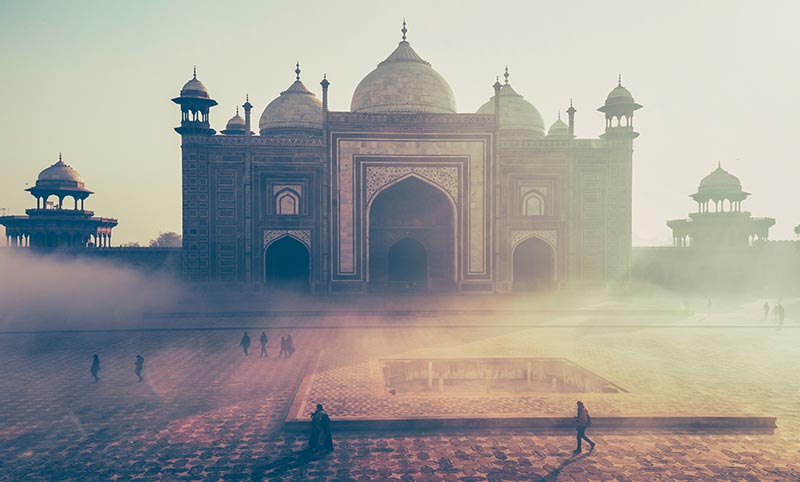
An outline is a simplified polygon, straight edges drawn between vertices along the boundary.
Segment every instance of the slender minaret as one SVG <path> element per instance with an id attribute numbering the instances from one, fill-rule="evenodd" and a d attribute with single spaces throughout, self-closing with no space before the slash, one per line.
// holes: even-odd
<path id="1" fill-rule="evenodd" d="M 246 101 L 243 106 L 245 112 L 245 116 L 246 136 L 252 136 L 251 125 L 251 110 L 253 106 L 249 101 L 249 94 L 246 94 Z"/>
<path id="2" fill-rule="evenodd" d="M 575 139 L 574 131 L 575 123 L 574 125 L 575 115 L 577 111 L 574 107 L 572 97 L 570 100 L 570 106 L 567 110 L 568 117 L 569 139 Z"/>

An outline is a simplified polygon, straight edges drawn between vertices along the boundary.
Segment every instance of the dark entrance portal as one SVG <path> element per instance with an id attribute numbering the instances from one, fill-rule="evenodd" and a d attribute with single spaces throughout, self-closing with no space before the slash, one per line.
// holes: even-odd
<path id="1" fill-rule="evenodd" d="M 409 177 L 387 188 L 378 194 L 372 203 L 369 212 L 369 286 L 371 290 L 448 291 L 455 287 L 455 215 L 453 205 L 445 193 L 432 185 L 415 177 Z"/>
<path id="2" fill-rule="evenodd" d="M 425 289 L 427 282 L 427 253 L 423 245 L 416 241 L 410 238 L 406 238 L 397 242 L 389 249 L 388 256 L 388 280 L 390 287 L 415 291 Z"/>
<path id="3" fill-rule="evenodd" d="M 555 280 L 555 260 L 553 250 L 548 243 L 541 239 L 533 237 L 521 242 L 513 252 L 513 290 L 524 292 L 548 290 L 554 288 Z"/>
<path id="4" fill-rule="evenodd" d="M 309 252 L 304 244 L 292 237 L 286 236 L 275 241 L 268 246 L 265 255 L 265 279 L 269 288 L 275 290 L 286 290 L 300 292 L 309 292 L 310 262 Z"/>

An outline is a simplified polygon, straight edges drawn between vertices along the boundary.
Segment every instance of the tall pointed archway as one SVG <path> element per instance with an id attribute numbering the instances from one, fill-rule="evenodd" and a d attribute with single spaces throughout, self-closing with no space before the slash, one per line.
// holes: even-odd
<path id="1" fill-rule="evenodd" d="M 369 229 L 368 248 L 369 282 L 371 290 L 449 291 L 455 288 L 455 210 L 451 199 L 440 189 L 414 176 L 404 179 L 381 191 L 374 199 L 369 210 Z"/>
<path id="2" fill-rule="evenodd" d="M 309 291 L 310 285 L 310 257 L 308 249 L 303 243 L 291 236 L 285 236 L 269 244 L 265 252 L 265 281 L 270 290 L 300 292 L 305 293 Z"/>
<path id="3" fill-rule="evenodd" d="M 536 237 L 531 237 L 517 245 L 513 253 L 512 267 L 513 271 L 513 290 L 519 292 L 546 291 L 555 288 L 556 273 L 555 268 L 555 254 L 553 248 L 545 241 Z"/>

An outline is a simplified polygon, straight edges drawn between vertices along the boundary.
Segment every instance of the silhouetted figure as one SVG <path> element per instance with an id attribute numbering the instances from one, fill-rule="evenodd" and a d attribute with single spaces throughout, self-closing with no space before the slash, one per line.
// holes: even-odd
<path id="1" fill-rule="evenodd" d="M 281 347 L 279 355 L 279 359 L 282 356 L 288 357 L 287 350 L 287 346 L 286 339 L 285 337 L 281 337 Z"/>
<path id="2" fill-rule="evenodd" d="M 246 331 L 244 334 L 240 343 L 240 347 L 241 346 L 246 357 L 250 356 L 248 352 L 251 341 L 249 336 Z"/>
<path id="3" fill-rule="evenodd" d="M 287 337 L 286 342 L 286 347 L 287 357 L 291 357 L 295 351 L 295 348 L 291 334 L 290 333 Z"/>
<path id="4" fill-rule="evenodd" d="M 260 357 L 268 357 L 267 351 L 266 347 L 268 342 L 268 338 L 265 332 L 263 330 L 262 332 L 259 340 L 261 345 L 261 350 Z"/>
<path id="5" fill-rule="evenodd" d="M 310 450 L 314 451 L 322 449 L 329 451 L 333 450 L 332 436 L 329 416 L 323 409 L 322 404 L 317 404 L 316 409 L 311 415 L 311 433 L 309 443 Z"/>
<path id="6" fill-rule="evenodd" d="M 779 302 L 776 307 L 778 311 L 778 321 L 779 325 L 783 326 L 784 316 L 784 309 L 781 303 Z"/>
<path id="7" fill-rule="evenodd" d="M 586 429 L 591 425 L 591 418 L 588 411 L 584 406 L 583 402 L 577 401 L 577 408 L 576 424 L 577 436 L 577 447 L 573 453 L 581 453 L 582 449 L 582 440 L 584 440 L 590 444 L 590 451 L 594 449 L 596 444 L 588 438 L 585 434 Z"/>
<path id="8" fill-rule="evenodd" d="M 138 382 L 142 382 L 143 380 L 142 373 L 144 365 L 144 359 L 141 355 L 137 354 L 135 364 L 135 371 L 136 375 L 138 378 Z"/>
<path id="9" fill-rule="evenodd" d="M 90 371 L 91 374 L 94 379 L 95 383 L 99 382 L 99 376 L 98 376 L 100 369 L 100 363 L 99 356 L 96 354 L 93 355 L 93 360 Z"/>
<path id="10" fill-rule="evenodd" d="M 770 308 L 769 304 L 765 301 L 764 305 L 763 306 L 763 315 L 762 322 L 767 320 L 769 314 Z"/>
<path id="11" fill-rule="evenodd" d="M 779 317 L 780 305 L 780 301 L 773 306 L 773 321 L 777 321 Z"/>

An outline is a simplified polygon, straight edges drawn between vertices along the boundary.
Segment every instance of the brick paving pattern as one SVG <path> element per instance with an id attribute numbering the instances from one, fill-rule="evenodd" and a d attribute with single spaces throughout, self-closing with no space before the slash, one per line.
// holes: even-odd
<path id="1" fill-rule="evenodd" d="M 258 359 L 258 331 L 249 331 L 253 342 L 249 359 L 238 349 L 241 331 L 214 331 L 0 335 L 0 481 L 71 480 L 340 480 L 344 481 L 399 480 L 477 481 L 481 480 L 638 481 L 715 480 L 800 481 L 800 376 L 796 371 L 800 330 L 596 329 L 436 329 L 374 330 L 295 330 L 292 335 L 299 350 L 292 359 L 276 359 L 281 332 L 270 330 L 270 359 Z M 449 397 L 384 395 L 369 371 L 377 356 L 425 356 L 455 353 L 552 356 L 566 357 L 631 390 L 629 395 L 582 395 L 594 417 L 630 409 L 645 410 L 640 403 L 655 403 L 662 394 L 674 394 L 657 410 L 744 412 L 779 417 L 776 435 L 687 435 L 659 434 L 615 435 L 588 432 L 599 443 L 595 452 L 573 458 L 574 436 L 534 436 L 523 432 L 486 430 L 472 432 L 335 434 L 335 451 L 327 456 L 304 453 L 305 438 L 280 431 L 305 365 L 315 362 L 320 351 L 319 377 L 312 388 L 312 399 L 325 403 L 333 418 L 378 409 L 392 411 L 447 410 L 442 401 L 460 400 L 456 412 L 539 412 L 570 416 L 575 397 L 536 397 L 473 396 Z M 133 359 L 138 352 L 145 357 L 145 383 L 136 383 Z M 101 357 L 100 383 L 94 384 L 89 373 L 92 352 Z M 360 403 L 347 404 L 351 394 L 365 394 Z M 469 324 L 488 320 L 468 319 Z"/>

